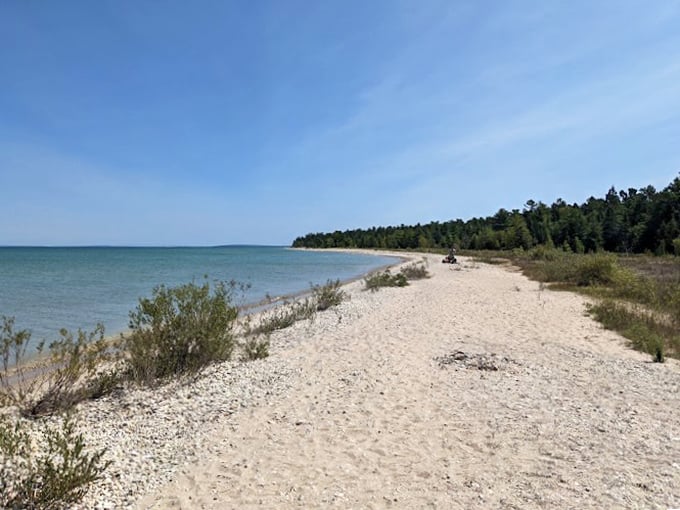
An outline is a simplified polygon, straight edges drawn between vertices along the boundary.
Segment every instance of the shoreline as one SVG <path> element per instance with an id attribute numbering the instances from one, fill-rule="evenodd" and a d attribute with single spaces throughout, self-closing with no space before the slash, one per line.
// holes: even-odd
<path id="1" fill-rule="evenodd" d="M 312 294 L 311 288 L 306 288 L 293 293 L 276 296 L 271 301 L 266 298 L 257 301 L 240 304 L 232 303 L 239 310 L 239 319 L 246 317 L 252 317 L 280 306 L 284 306 L 288 302 L 293 302 L 304 299 Z M 360 280 L 373 273 L 398 266 L 408 259 L 405 255 L 389 252 L 377 252 L 368 250 L 348 249 L 304 249 L 288 247 L 284 247 L 285 249 L 301 251 L 316 251 L 320 252 L 327 251 L 354 253 L 368 255 L 393 257 L 397 260 L 390 264 L 382 265 L 353 277 L 340 280 L 341 286 Z M 31 370 L 34 366 L 47 361 L 50 353 L 46 350 L 42 353 L 32 351 L 27 353 L 22 365 L 26 369 Z M 106 333 L 103 338 L 106 343 L 113 344 L 132 332 L 127 328 L 113 333 Z M 31 343 L 36 344 L 41 341 L 32 337 Z M 10 364 L 10 369 L 15 370 L 14 366 Z M 107 247 L 93 247 L 97 248 L 109 248 Z M 73 247 L 64 247 L 68 249 Z M 117 247 L 122 249 L 126 247 Z"/>
<path id="2" fill-rule="evenodd" d="M 338 280 L 343 287 L 351 283 L 362 280 L 371 274 L 393 268 L 413 259 L 402 255 L 397 255 L 390 252 L 371 253 L 367 250 L 331 248 L 327 249 L 314 249 L 286 247 L 286 249 L 298 251 L 304 251 L 350 253 L 364 254 L 368 255 L 393 257 L 398 259 L 392 263 L 383 265 L 353 277 Z M 246 312 L 253 310 L 251 313 L 256 314 L 270 310 L 279 306 L 284 306 L 289 299 L 292 302 L 301 300 L 312 295 L 312 290 L 309 288 L 294 293 L 277 296 L 271 299 L 266 298 L 257 302 L 239 306 L 239 312 Z"/>
<path id="3" fill-rule="evenodd" d="M 81 425 L 88 448 L 108 447 L 107 458 L 115 462 L 77 508 L 220 508 L 229 507 L 304 508 L 420 508 L 430 506 L 445 508 L 544 508 L 680 507 L 680 468 L 674 464 L 680 456 L 680 363 L 651 364 L 645 355 L 629 349 L 619 335 L 603 329 L 583 313 L 586 300 L 580 295 L 547 290 L 516 272 L 461 257 L 456 267 L 441 263 L 441 255 L 410 253 L 411 260 L 427 259 L 432 278 L 414 281 L 407 287 L 365 292 L 359 279 L 342 286 L 349 299 L 315 317 L 271 334 L 271 357 L 253 362 L 228 362 L 212 366 L 194 381 L 176 381 L 154 390 L 131 390 L 79 406 Z"/>
<path id="4" fill-rule="evenodd" d="M 28 251 L 23 255 L 9 254 L 2 258 L 5 289 L 0 293 L 1 315 L 16 317 L 15 328 L 32 332 L 32 346 L 43 340 L 49 343 L 59 339 L 59 330 L 64 327 L 75 334 L 76 330 L 92 331 L 98 322 L 105 325 L 107 337 L 116 338 L 128 329 L 129 314 L 138 304 L 140 298 L 150 297 L 154 288 L 162 283 L 171 288 L 191 282 L 199 283 L 220 281 L 242 281 L 244 292 L 240 287 L 233 289 L 231 304 L 247 309 L 264 300 L 267 293 L 277 296 L 295 295 L 306 291 L 308 282 L 323 283 L 329 278 L 357 276 L 384 261 L 364 256 L 316 256 L 288 251 L 286 247 L 262 246 L 233 246 L 229 247 L 145 248 L 137 250 L 120 247 L 99 247 L 95 249 L 68 247 L 55 249 L 21 248 Z"/>

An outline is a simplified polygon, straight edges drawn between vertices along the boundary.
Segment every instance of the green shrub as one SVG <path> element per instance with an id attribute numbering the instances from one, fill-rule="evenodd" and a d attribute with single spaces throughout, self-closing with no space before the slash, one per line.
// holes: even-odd
<path id="1" fill-rule="evenodd" d="M 217 283 L 212 293 L 208 282 L 200 286 L 192 283 L 172 288 L 161 286 L 155 288 L 152 297 L 140 299 L 137 308 L 130 313 L 130 327 L 132 332 L 121 339 L 121 346 L 127 357 L 130 378 L 140 383 L 152 384 L 158 380 L 182 374 L 194 374 L 212 362 L 230 359 L 234 346 L 233 324 L 238 314 L 237 307 L 230 305 L 234 284 Z"/>
<path id="2" fill-rule="evenodd" d="M 110 394 L 119 389 L 123 388 L 128 378 L 128 375 L 118 362 L 109 367 L 98 372 L 88 380 L 84 387 L 85 393 L 88 399 L 94 400 Z"/>
<path id="3" fill-rule="evenodd" d="M 580 286 L 605 285 L 610 284 L 614 281 L 618 267 L 616 257 L 610 254 L 593 254 L 584 256 L 576 256 L 575 261 L 576 269 L 573 282 Z"/>
<path id="4" fill-rule="evenodd" d="M 266 334 L 292 326 L 298 319 L 299 309 L 296 307 L 288 307 L 285 306 L 277 309 L 261 319 L 257 326 L 248 332 L 249 335 Z"/>
<path id="5" fill-rule="evenodd" d="M 651 279 L 638 275 L 629 269 L 625 268 L 619 268 L 614 275 L 612 283 L 612 287 L 614 296 L 644 304 L 654 305 L 657 300 L 657 287 Z"/>
<path id="6" fill-rule="evenodd" d="M 317 311 L 322 311 L 334 306 L 339 305 L 346 297 L 346 293 L 341 288 L 340 280 L 328 280 L 325 285 L 312 285 L 312 298 Z"/>
<path id="7" fill-rule="evenodd" d="M 392 274 L 388 269 L 386 271 L 375 273 L 364 278 L 364 281 L 366 290 L 376 291 L 383 287 L 403 287 L 409 285 L 406 276 L 402 273 Z"/>
<path id="8" fill-rule="evenodd" d="M 89 484 L 98 479 L 111 463 L 103 461 L 104 449 L 91 453 L 86 452 L 83 436 L 77 433 L 73 417 L 68 414 L 61 420 L 61 425 L 43 426 L 42 441 L 36 441 L 29 432 L 27 423 L 20 420 L 13 421 L 5 415 L 0 416 L 0 508 L 25 509 L 50 509 L 63 508 L 80 501 L 86 492 Z"/>
<path id="9" fill-rule="evenodd" d="M 528 256 L 515 258 L 514 262 L 519 265 L 526 276 L 540 282 L 569 282 L 574 280 L 576 270 L 572 255 L 556 249 L 546 250 L 537 247 L 529 251 Z"/>
<path id="10" fill-rule="evenodd" d="M 80 401 L 94 397 L 93 391 L 97 386 L 97 391 L 100 395 L 106 389 L 97 383 L 100 376 L 97 371 L 103 362 L 109 360 L 108 347 L 104 339 L 104 327 L 99 323 L 92 332 L 78 331 L 76 336 L 65 329 L 60 330 L 60 339 L 51 343 L 46 350 L 44 340 L 36 346 L 36 357 L 32 360 L 28 359 L 27 350 L 31 340 L 30 332 L 23 330 L 14 332 L 14 319 L 4 317 L 2 329 L 0 333 L 0 349 L 2 349 L 2 368 L 0 372 L 0 403 L 16 405 L 23 414 L 32 416 L 49 414 L 70 408 Z"/>
<path id="11" fill-rule="evenodd" d="M 27 374 L 28 370 L 24 366 L 27 356 L 27 351 L 31 338 L 31 333 L 27 330 L 14 331 L 15 318 L 2 316 L 3 323 L 0 332 L 0 345 L 2 360 L 2 368 L 0 372 L 0 405 L 14 405 L 21 406 L 33 391 L 33 384 Z M 38 346 L 41 350 L 45 342 Z"/>
<path id="12" fill-rule="evenodd" d="M 250 317 L 244 327 L 244 335 L 247 336 L 265 335 L 277 330 L 288 328 L 298 321 L 312 318 L 316 312 L 316 302 L 310 299 L 306 299 L 291 304 L 286 302 L 281 306 L 263 313 L 259 318 L 257 324 L 252 327 Z"/>
<path id="13" fill-rule="evenodd" d="M 564 252 L 560 250 L 555 249 L 554 246 L 539 245 L 535 247 L 530 249 L 527 253 L 528 258 L 532 260 L 536 260 L 551 261 L 556 260 L 564 256 Z"/>
<path id="14" fill-rule="evenodd" d="M 655 362 L 665 362 L 665 343 L 663 337 L 645 322 L 639 321 L 630 325 L 621 332 L 624 336 L 630 339 L 635 347 L 639 350 L 650 354 Z"/>
<path id="15" fill-rule="evenodd" d="M 242 361 L 251 361 L 268 357 L 269 355 L 270 340 L 269 335 L 259 335 L 255 336 L 246 337 L 242 345 Z"/>
<path id="16" fill-rule="evenodd" d="M 251 326 L 250 321 L 244 326 L 245 336 L 268 334 L 274 331 L 288 328 L 298 321 L 313 318 L 317 311 L 322 311 L 339 304 L 346 298 L 346 294 L 340 287 L 340 280 L 328 280 L 325 285 L 311 285 L 312 294 L 310 298 L 290 304 L 286 302 L 280 307 L 262 314 L 256 326 Z"/>
<path id="17" fill-rule="evenodd" d="M 424 262 L 420 262 L 416 263 L 412 263 L 401 268 L 400 273 L 404 275 L 407 280 L 413 280 L 429 278 L 430 275 Z"/>
<path id="18" fill-rule="evenodd" d="M 60 332 L 61 338 L 49 345 L 49 366 L 40 377 L 48 382 L 41 396 L 36 399 L 33 406 L 29 410 L 32 415 L 50 414 L 57 411 L 68 409 L 80 401 L 91 398 L 90 386 L 97 377 L 97 370 L 106 359 L 107 346 L 104 340 L 104 328 L 100 323 L 91 334 L 79 329 L 76 337 L 71 333 L 63 328 Z"/>

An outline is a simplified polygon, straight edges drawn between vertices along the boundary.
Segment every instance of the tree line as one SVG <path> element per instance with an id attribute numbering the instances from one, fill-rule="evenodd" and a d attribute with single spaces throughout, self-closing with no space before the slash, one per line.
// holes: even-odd
<path id="1" fill-rule="evenodd" d="M 630 188 L 618 191 L 612 186 L 603 198 L 591 197 L 582 204 L 568 204 L 561 198 L 549 205 L 531 200 L 527 201 L 522 210 L 516 209 L 511 210 L 501 209 L 492 216 L 467 220 L 436 221 L 423 225 L 376 227 L 324 233 L 311 233 L 294 239 L 292 247 L 330 248 L 432 249 L 456 247 L 460 249 L 495 250 L 528 249 L 538 245 L 552 246 L 579 253 L 604 251 L 627 253 L 680 254 L 680 177 L 676 177 L 667 187 L 658 192 L 652 185 L 640 189 Z"/>

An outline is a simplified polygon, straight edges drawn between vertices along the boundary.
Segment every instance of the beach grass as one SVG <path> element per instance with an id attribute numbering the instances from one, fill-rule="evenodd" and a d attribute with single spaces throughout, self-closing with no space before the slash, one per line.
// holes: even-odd
<path id="1" fill-rule="evenodd" d="M 284 301 L 280 306 L 260 314 L 255 318 L 247 317 L 244 322 L 243 329 L 245 337 L 250 337 L 269 334 L 275 331 L 285 329 L 302 320 L 312 319 L 317 313 L 339 305 L 343 300 L 347 299 L 347 295 L 341 288 L 341 282 L 337 280 L 328 280 L 325 284 L 321 285 L 310 284 L 310 292 L 308 296 L 293 302 Z"/>
<path id="2" fill-rule="evenodd" d="M 527 250 L 518 250 L 511 252 L 476 252 L 472 254 L 474 260 L 486 263 L 511 263 L 520 268 L 525 275 L 532 279 L 549 285 L 553 289 L 579 292 L 595 300 L 588 309 L 592 316 L 606 328 L 616 331 L 628 339 L 633 348 L 650 354 L 655 362 L 663 362 L 666 357 L 680 358 L 680 258 L 670 256 L 662 257 L 647 255 L 619 255 L 608 253 L 576 254 L 542 246 Z"/>

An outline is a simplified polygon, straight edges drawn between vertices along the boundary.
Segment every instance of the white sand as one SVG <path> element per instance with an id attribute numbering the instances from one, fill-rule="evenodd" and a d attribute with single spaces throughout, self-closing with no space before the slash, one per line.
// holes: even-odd
<path id="1" fill-rule="evenodd" d="M 620 336 L 604 330 L 585 314 L 584 298 L 570 293 L 540 290 L 539 285 L 508 269 L 464 260 L 458 270 L 431 256 L 432 278 L 402 288 L 363 293 L 361 281 L 351 284 L 352 299 L 335 310 L 324 312 L 311 324 L 299 324 L 275 335 L 271 360 L 291 370 L 286 388 L 246 409 L 217 416 L 193 463 L 181 467 L 174 480 L 138 501 L 138 508 L 461 508 L 680 508 L 680 364 L 672 360 L 664 364 L 651 364 L 649 356 L 629 350 Z M 499 369 L 495 371 L 477 369 L 478 353 Z M 435 359 L 463 351 L 451 364 L 441 364 Z"/>

